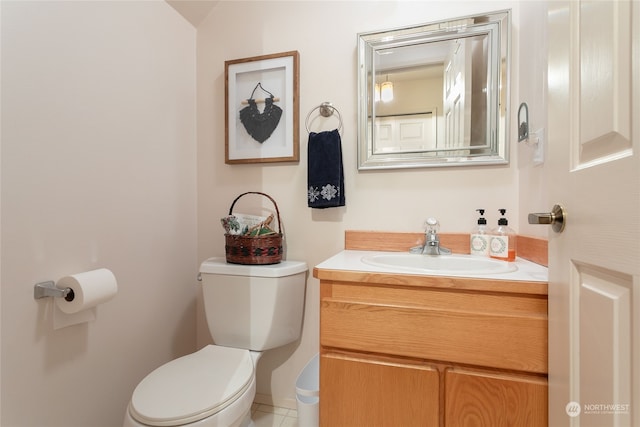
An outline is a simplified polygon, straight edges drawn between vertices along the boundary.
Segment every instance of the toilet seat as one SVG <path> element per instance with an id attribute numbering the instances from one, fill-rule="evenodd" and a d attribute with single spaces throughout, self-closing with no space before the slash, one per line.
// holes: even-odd
<path id="1" fill-rule="evenodd" d="M 254 366 L 248 350 L 210 345 L 194 353 L 174 360 L 158 368 L 145 377 L 135 389 L 129 407 L 129 411 L 132 417 L 142 424 L 153 426 L 174 426 L 199 421 L 221 411 L 232 403 L 248 389 L 254 376 Z"/>

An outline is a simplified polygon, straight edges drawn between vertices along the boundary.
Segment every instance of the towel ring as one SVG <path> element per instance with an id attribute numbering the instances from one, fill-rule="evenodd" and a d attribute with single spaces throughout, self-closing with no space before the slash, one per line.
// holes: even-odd
<path id="1" fill-rule="evenodd" d="M 312 109 L 308 114 L 305 121 L 305 127 L 308 133 L 310 133 L 309 126 L 309 120 L 311 116 L 314 111 L 319 110 L 320 115 L 327 118 L 331 116 L 336 112 L 339 121 L 338 132 L 340 132 L 343 126 L 342 121 L 341 115 L 338 109 L 333 106 L 331 102 L 324 102 Z"/>

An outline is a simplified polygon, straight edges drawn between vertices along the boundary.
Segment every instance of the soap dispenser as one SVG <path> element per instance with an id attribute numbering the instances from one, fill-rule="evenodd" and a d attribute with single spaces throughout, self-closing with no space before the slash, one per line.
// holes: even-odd
<path id="1" fill-rule="evenodd" d="M 498 227 L 493 230 L 490 240 L 489 251 L 490 249 L 490 257 L 493 258 L 508 261 L 515 261 L 516 255 L 516 234 L 508 225 L 508 221 L 505 216 L 506 209 L 498 209 L 502 216 L 498 221 Z"/>
<path id="2" fill-rule="evenodd" d="M 489 241 L 490 237 L 486 219 L 483 217 L 485 210 L 483 209 L 477 209 L 475 210 L 481 214 L 477 221 L 477 225 L 472 230 L 470 236 L 470 255 L 489 257 Z"/>

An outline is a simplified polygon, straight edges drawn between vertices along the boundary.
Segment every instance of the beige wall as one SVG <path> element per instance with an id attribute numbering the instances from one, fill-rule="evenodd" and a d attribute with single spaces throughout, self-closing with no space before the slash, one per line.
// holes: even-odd
<path id="1" fill-rule="evenodd" d="M 421 231 L 424 220 L 430 215 L 439 218 L 444 232 L 468 232 L 477 220 L 475 208 L 485 208 L 491 225 L 496 225 L 499 208 L 507 208 L 511 226 L 517 230 L 526 222 L 525 202 L 519 203 L 520 186 L 515 119 L 511 131 L 511 162 L 509 166 L 358 172 L 356 168 L 356 33 L 442 19 L 476 12 L 513 8 L 513 81 L 518 82 L 520 25 L 519 3 L 515 2 L 335 2 L 313 1 L 283 2 L 229 2 L 221 1 L 198 27 L 198 138 L 199 260 L 224 253 L 223 236 L 219 222 L 235 196 L 246 190 L 262 190 L 277 199 L 286 227 L 289 259 L 304 260 L 312 267 L 343 248 L 343 234 L 346 229 Z M 224 61 L 298 49 L 300 56 L 300 139 L 301 155 L 299 164 L 255 165 L 224 165 Z M 344 124 L 342 136 L 346 186 L 346 208 L 311 210 L 306 205 L 306 161 L 307 136 L 303 121 L 309 112 L 323 101 L 331 101 L 341 114 Z M 292 404 L 295 395 L 294 382 L 299 371 L 318 348 L 318 282 L 309 277 L 303 337 L 299 343 L 267 353 L 261 361 L 258 373 L 258 394 L 272 395 L 277 404 Z M 210 341 L 200 312 L 198 340 L 200 345 Z M 518 105 L 518 85 L 512 85 L 512 105 Z M 526 196 L 541 192 L 541 188 L 533 188 Z"/>
<path id="2" fill-rule="evenodd" d="M 547 105 L 546 101 L 547 83 L 547 41 L 546 30 L 547 8 L 545 2 L 521 2 L 521 15 L 527 18 L 521 20 L 519 33 L 530 37 L 521 36 L 518 48 L 519 52 L 519 78 L 515 80 L 513 86 L 519 92 L 519 96 L 514 104 L 512 116 L 516 127 L 518 110 L 520 103 L 526 102 L 528 106 L 531 138 L 531 142 L 535 141 L 534 133 L 541 135 L 541 141 L 544 163 L 539 165 L 533 162 L 535 146 L 525 142 L 517 143 L 517 149 L 514 155 L 519 171 L 519 207 L 520 225 L 519 230 L 521 234 L 546 238 L 549 231 L 547 226 L 531 225 L 527 224 L 527 214 L 531 212 L 549 212 L 556 201 L 550 201 L 548 195 L 548 187 L 547 170 L 545 166 L 549 159 L 546 158 Z"/>
<path id="3" fill-rule="evenodd" d="M 196 240 L 195 29 L 164 2 L 2 2 L 2 179 L 2 259 L 2 352 L 2 427 L 111 427 L 120 425 L 133 388 L 152 368 L 195 349 Z M 51 301 L 33 300 L 33 284 L 100 267 L 111 268 L 118 280 L 119 290 L 116 298 L 98 307 L 96 321 L 53 331 Z"/>

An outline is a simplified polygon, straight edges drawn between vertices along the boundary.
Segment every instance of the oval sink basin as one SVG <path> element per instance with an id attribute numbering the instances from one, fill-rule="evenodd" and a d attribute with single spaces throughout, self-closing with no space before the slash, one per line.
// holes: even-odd
<path id="1" fill-rule="evenodd" d="M 418 254 L 402 253 L 396 254 L 381 254 L 365 256 L 361 259 L 364 263 L 378 267 L 399 269 L 405 271 L 425 274 L 442 275 L 475 275 L 505 273 L 516 271 L 518 267 L 513 263 L 468 255 L 440 255 L 434 256 Z"/>

